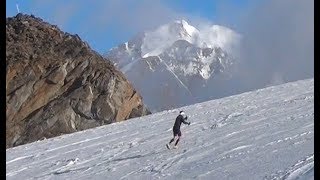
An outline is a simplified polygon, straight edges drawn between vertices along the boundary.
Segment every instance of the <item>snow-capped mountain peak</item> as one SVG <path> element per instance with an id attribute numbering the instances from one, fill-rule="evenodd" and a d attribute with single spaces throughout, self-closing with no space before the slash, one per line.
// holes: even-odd
<path id="1" fill-rule="evenodd" d="M 174 20 L 174 25 L 179 26 L 177 27 L 181 27 L 177 30 L 180 30 L 180 33 L 184 32 L 187 33 L 182 35 L 186 35 L 190 37 L 194 35 L 195 34 L 199 33 L 199 30 L 196 28 L 188 24 L 187 21 L 183 20 L 176 20 L 175 22 Z"/>
<path id="2" fill-rule="evenodd" d="M 202 97 L 204 93 L 199 94 L 194 90 L 190 90 L 194 86 L 207 87 L 209 80 L 226 71 L 235 63 L 232 52 L 232 48 L 236 46 L 240 39 L 240 35 L 226 27 L 218 25 L 211 25 L 198 27 L 194 27 L 185 20 L 175 20 L 152 30 L 147 30 L 134 37 L 130 40 L 107 52 L 106 57 L 114 62 L 117 67 L 121 70 L 141 93 L 146 101 L 148 102 L 150 95 L 150 101 L 154 101 L 154 96 L 149 92 L 154 92 L 155 95 L 163 94 L 164 97 L 170 94 L 170 98 L 166 97 L 175 108 L 177 104 L 186 104 L 185 99 L 191 99 L 194 97 L 188 98 L 184 96 L 197 96 Z M 165 102 L 156 101 L 161 106 L 167 106 Z M 162 110 L 151 103 L 147 103 L 150 108 L 155 107 Z M 177 95 L 177 93 L 182 94 L 183 90 L 187 94 L 183 95 Z M 153 83 L 156 88 L 150 89 Z M 173 89 L 168 93 L 169 88 Z M 183 100 L 183 103 L 178 102 Z"/>
<path id="3" fill-rule="evenodd" d="M 156 56 L 160 54 L 167 48 L 171 46 L 175 41 L 180 40 L 184 40 L 198 47 L 203 48 L 210 47 L 208 48 L 219 47 L 230 50 L 231 46 L 239 41 L 240 36 L 232 30 L 223 26 L 218 25 L 206 26 L 200 29 L 200 30 L 191 25 L 185 20 L 177 20 L 170 23 L 163 25 L 156 29 L 152 31 L 147 31 L 143 40 L 141 47 L 141 55 L 144 59 L 149 56 Z"/>
<path id="4" fill-rule="evenodd" d="M 193 44 L 195 36 L 199 35 L 199 31 L 194 27 L 190 25 L 184 20 L 177 20 L 170 23 L 161 26 L 153 31 L 147 31 L 143 40 L 143 43 L 141 47 L 141 55 L 144 59 L 145 58 L 149 56 L 156 56 L 160 54 L 167 48 L 171 46 L 175 41 L 180 40 L 185 40 Z"/>

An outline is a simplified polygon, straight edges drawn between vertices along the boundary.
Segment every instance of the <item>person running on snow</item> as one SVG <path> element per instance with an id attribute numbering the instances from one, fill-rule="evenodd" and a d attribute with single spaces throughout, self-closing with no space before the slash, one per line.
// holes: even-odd
<path id="1" fill-rule="evenodd" d="M 176 118 L 173 128 L 173 137 L 167 145 L 166 143 L 166 147 L 169 149 L 170 149 L 170 145 L 177 137 L 177 140 L 176 140 L 174 148 L 177 148 L 177 145 L 179 141 L 181 136 L 181 132 L 180 129 L 181 123 L 187 124 L 190 125 L 190 122 L 186 122 L 185 120 L 187 120 L 187 116 L 185 115 L 184 111 L 180 111 L 179 115 Z"/>

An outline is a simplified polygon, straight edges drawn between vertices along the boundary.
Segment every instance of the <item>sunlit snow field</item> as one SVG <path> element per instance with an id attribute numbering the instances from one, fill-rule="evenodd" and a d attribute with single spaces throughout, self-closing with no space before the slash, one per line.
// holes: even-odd
<path id="1" fill-rule="evenodd" d="M 300 178 L 305 179 L 314 179 L 314 79 L 307 79 L 224 98 L 157 113 L 147 116 L 58 137 L 7 149 L 6 154 L 6 179 L 147 179 L 271 179 L 275 178 L 288 179 Z M 188 116 L 191 126 L 182 125 L 182 138 L 179 143 L 179 149 L 166 150 L 165 144 L 172 138 L 172 128 L 175 118 L 180 110 L 184 110 Z"/>

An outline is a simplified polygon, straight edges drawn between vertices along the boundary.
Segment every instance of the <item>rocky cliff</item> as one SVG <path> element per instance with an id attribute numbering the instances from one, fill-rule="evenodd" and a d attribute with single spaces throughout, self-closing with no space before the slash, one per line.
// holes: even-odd
<path id="1" fill-rule="evenodd" d="M 90 49 L 89 45 L 81 40 L 78 35 L 73 35 L 63 32 L 56 26 L 48 24 L 41 19 L 33 16 L 18 14 L 17 16 L 6 19 L 6 148 L 35 141 L 40 139 L 52 137 L 124 120 L 145 115 L 150 113 L 145 106 L 140 95 L 135 90 L 121 72 L 116 69 L 109 61 L 94 51 Z"/>

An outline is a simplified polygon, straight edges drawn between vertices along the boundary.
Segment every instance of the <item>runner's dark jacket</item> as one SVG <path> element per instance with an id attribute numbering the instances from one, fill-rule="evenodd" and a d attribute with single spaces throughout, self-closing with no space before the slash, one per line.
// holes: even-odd
<path id="1" fill-rule="evenodd" d="M 181 123 L 187 124 L 190 125 L 190 122 L 186 122 L 185 120 L 187 120 L 187 116 L 185 117 L 181 116 L 183 115 L 178 115 L 177 117 L 174 125 L 173 128 L 174 131 L 179 132 L 180 130 Z"/>

